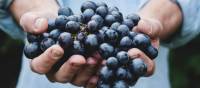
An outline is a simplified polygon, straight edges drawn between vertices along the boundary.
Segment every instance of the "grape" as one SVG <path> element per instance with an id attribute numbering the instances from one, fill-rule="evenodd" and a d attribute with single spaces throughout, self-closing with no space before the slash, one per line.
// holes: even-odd
<path id="1" fill-rule="evenodd" d="M 115 21 L 116 23 L 116 18 L 112 15 L 107 15 L 105 18 L 105 23 L 107 26 L 111 26 Z"/>
<path id="2" fill-rule="evenodd" d="M 117 29 L 120 25 L 120 23 L 118 22 L 116 22 L 112 24 L 110 28 L 115 29 L 113 30 L 117 30 Z"/>
<path id="3" fill-rule="evenodd" d="M 65 27 L 65 30 L 74 34 L 74 33 L 78 33 L 80 30 L 80 24 L 77 22 L 73 21 L 69 21 L 69 23 L 68 21 Z"/>
<path id="4" fill-rule="evenodd" d="M 144 76 L 146 74 L 147 70 L 147 66 L 141 58 L 135 58 L 137 59 L 133 59 L 129 65 L 129 68 L 132 74 L 135 74 L 139 76 Z"/>
<path id="5" fill-rule="evenodd" d="M 121 23 L 128 26 L 130 30 L 131 31 L 135 25 L 134 24 L 132 20 L 128 19 L 123 19 L 125 20 Z"/>
<path id="6" fill-rule="evenodd" d="M 99 79 L 97 83 L 97 88 L 127 88 L 130 86 L 134 86 L 139 78 L 147 73 L 147 66 L 145 62 L 144 62 L 142 58 L 130 58 L 127 52 L 132 48 L 136 48 L 140 50 L 150 58 L 153 59 L 152 60 L 156 58 L 158 54 L 158 50 L 151 44 L 151 40 L 149 36 L 145 34 L 131 31 L 137 25 L 140 20 L 140 16 L 136 14 L 129 14 L 124 18 L 118 7 L 114 6 L 110 7 L 104 2 L 98 2 L 96 3 L 92 1 L 87 1 L 82 4 L 80 9 L 82 13 L 74 14 L 72 9 L 66 6 L 59 8 L 58 12 L 58 16 L 54 19 L 48 19 L 48 29 L 44 33 L 36 34 L 27 33 L 27 39 L 29 43 L 25 45 L 24 50 L 24 55 L 29 58 L 32 59 L 38 56 L 44 52 L 50 47 L 55 44 L 57 44 L 64 50 L 64 54 L 59 61 L 55 65 L 56 69 L 58 69 L 67 61 L 69 57 L 75 54 L 81 55 L 86 58 L 90 57 L 94 54 L 98 53 L 105 62 L 100 70 L 99 75 Z"/>
<path id="7" fill-rule="evenodd" d="M 93 15 L 91 19 L 92 20 L 96 20 L 94 21 L 98 22 L 100 27 L 103 26 L 104 19 L 99 15 Z"/>
<path id="8" fill-rule="evenodd" d="M 98 2 L 96 3 L 97 7 L 104 6 L 104 7 L 108 7 L 106 3 L 102 2 Z"/>
<path id="9" fill-rule="evenodd" d="M 108 59 L 107 58 L 113 55 L 114 51 L 114 47 L 111 45 L 107 43 L 102 43 L 99 48 L 99 52 L 104 59 Z"/>
<path id="10" fill-rule="evenodd" d="M 113 45 L 116 45 L 118 38 L 119 37 L 117 32 L 114 30 L 110 29 L 106 31 L 105 32 L 105 41 Z"/>
<path id="11" fill-rule="evenodd" d="M 119 9 L 118 8 L 114 6 L 115 7 L 109 7 L 109 12 L 115 11 L 119 11 Z"/>
<path id="12" fill-rule="evenodd" d="M 86 22 L 90 21 L 91 17 L 96 13 L 91 9 L 87 9 L 82 13 L 83 21 L 82 19 L 83 23 L 88 23 Z"/>
<path id="13" fill-rule="evenodd" d="M 116 56 L 118 60 L 120 65 L 124 65 L 128 63 L 129 59 L 127 52 L 123 51 L 119 51 L 121 52 L 118 52 Z"/>
<path id="14" fill-rule="evenodd" d="M 130 19 L 134 22 L 135 25 L 137 25 L 140 19 L 140 17 L 136 14 L 130 14 L 125 18 Z"/>
<path id="15" fill-rule="evenodd" d="M 92 20 L 90 21 L 89 21 L 87 25 L 88 27 L 88 32 L 93 33 L 97 32 L 99 28 L 99 23 L 97 21 L 93 20 Z"/>
<path id="16" fill-rule="evenodd" d="M 77 40 L 73 41 L 73 52 L 72 50 L 73 54 L 75 54 L 84 55 L 85 53 L 85 49 L 83 45 L 80 41 L 75 41 Z"/>
<path id="17" fill-rule="evenodd" d="M 143 50 L 144 49 L 151 45 L 151 42 L 149 37 L 143 34 L 138 34 L 134 37 L 133 41 L 135 44 L 137 48 L 138 46 L 138 48 Z"/>
<path id="18" fill-rule="evenodd" d="M 95 3 L 91 1 L 88 1 L 84 2 L 81 6 L 81 12 L 83 12 L 87 9 L 91 9 L 95 11 L 97 7 L 96 3 Z"/>
<path id="19" fill-rule="evenodd" d="M 68 16 L 73 15 L 73 14 L 72 10 L 68 7 L 63 7 L 62 9 L 61 7 L 58 11 L 58 15 L 63 15 Z"/>
<path id="20" fill-rule="evenodd" d="M 72 46 L 73 42 L 73 40 L 71 34 L 67 32 L 62 32 L 64 33 L 61 33 L 58 39 L 58 43 L 62 48 L 67 49 Z"/>
<path id="21" fill-rule="evenodd" d="M 120 25 L 117 29 L 118 34 L 119 32 L 120 37 L 123 37 L 128 35 L 129 34 L 129 30 L 128 26 L 124 25 Z"/>
<path id="22" fill-rule="evenodd" d="M 65 27 L 65 25 L 68 21 L 67 17 L 63 15 L 59 15 L 55 20 L 55 25 L 57 28 L 64 29 Z"/>
<path id="23" fill-rule="evenodd" d="M 51 37 L 52 39 L 57 40 L 60 34 L 61 34 L 61 31 L 59 29 L 55 29 L 53 30 L 49 33 L 49 37 Z M 47 34 L 46 36 L 48 36 Z M 44 34 L 44 33 L 43 33 Z M 44 35 L 45 36 L 45 35 Z"/>
<path id="24" fill-rule="evenodd" d="M 113 76 L 114 78 L 114 72 L 111 68 L 110 70 L 107 66 L 106 66 L 102 67 L 102 69 L 100 71 L 100 78 L 103 82 L 108 83 L 113 81 L 114 80 Z"/>
<path id="25" fill-rule="evenodd" d="M 26 45 L 25 44 L 24 51 L 25 56 L 26 56 L 31 59 L 35 58 L 36 57 L 41 54 L 42 51 L 41 50 L 38 43 L 36 42 L 31 43 Z"/>
<path id="26" fill-rule="evenodd" d="M 55 42 L 53 39 L 50 38 L 46 38 L 42 40 L 40 46 L 41 50 L 44 51 L 56 43 Z"/>
<path id="27" fill-rule="evenodd" d="M 89 34 L 86 38 L 84 43 L 85 45 L 86 51 L 90 53 L 91 53 L 96 50 L 97 50 L 99 45 L 97 36 L 94 34 Z"/>
<path id="28" fill-rule="evenodd" d="M 116 76 L 118 80 L 125 80 L 127 76 L 127 70 L 125 68 L 121 67 L 119 67 L 116 72 Z"/>
<path id="29" fill-rule="evenodd" d="M 111 14 L 112 15 L 115 17 L 116 21 L 121 23 L 123 20 L 123 16 L 121 12 L 117 11 L 112 11 Z"/>
<path id="30" fill-rule="evenodd" d="M 121 50 L 125 50 L 126 51 L 130 49 L 130 48 L 134 48 L 136 46 L 132 43 L 134 42 L 127 36 L 123 37 L 120 41 L 120 44 L 119 45 L 121 49 Z"/>
<path id="31" fill-rule="evenodd" d="M 118 63 L 119 63 L 116 57 L 110 57 L 106 60 L 106 64 L 108 68 L 113 69 L 117 69 L 118 67 Z"/>
<path id="32" fill-rule="evenodd" d="M 101 15 L 99 16 L 105 17 L 108 13 L 108 8 L 104 6 L 101 6 L 96 9 L 96 14 Z"/>

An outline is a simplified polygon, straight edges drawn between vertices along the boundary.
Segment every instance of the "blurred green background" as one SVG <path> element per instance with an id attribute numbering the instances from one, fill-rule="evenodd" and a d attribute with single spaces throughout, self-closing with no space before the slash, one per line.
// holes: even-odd
<path id="1" fill-rule="evenodd" d="M 172 88 L 200 88 L 200 43 L 200 37 L 193 40 L 193 41 L 186 45 L 177 49 L 171 50 L 170 57 L 169 62 L 170 60 L 170 78 L 172 86 Z M 1 71 L 0 74 L 0 88 L 14 88 L 15 84 L 16 86 L 17 79 L 21 65 L 21 59 L 23 46 L 23 42 L 18 40 L 15 40 L 11 38 L 7 35 L 4 32 L 0 31 L 0 59 L 1 57 L 0 66 Z"/>

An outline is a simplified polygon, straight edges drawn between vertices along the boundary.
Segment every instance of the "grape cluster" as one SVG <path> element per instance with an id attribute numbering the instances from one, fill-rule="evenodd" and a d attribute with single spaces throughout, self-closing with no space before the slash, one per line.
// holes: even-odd
<path id="1" fill-rule="evenodd" d="M 158 53 L 157 49 L 152 46 L 149 36 L 141 33 L 137 33 L 132 31 L 133 27 L 137 25 L 140 18 L 137 14 L 131 14 L 123 18 L 123 14 L 119 10 L 117 7 L 108 7 L 106 3 L 102 2 L 95 3 L 91 1 L 87 1 L 82 4 L 81 9 L 82 14 L 74 14 L 69 7 L 63 7 L 59 9 L 58 13 L 58 17 L 55 19 L 49 19 L 48 24 L 48 29 L 45 33 L 39 34 L 35 34 L 27 33 L 27 39 L 29 43 L 25 46 L 24 51 L 25 56 L 31 59 L 36 57 L 53 45 L 56 44 L 60 45 L 64 50 L 65 54 L 64 56 L 68 57 L 74 54 L 78 54 L 82 55 L 86 57 L 96 51 L 98 51 L 101 56 L 106 60 L 106 65 L 101 68 L 100 72 L 100 78 L 97 87 L 100 88 L 127 88 L 134 85 L 140 76 L 144 76 L 147 71 L 147 66 L 142 59 L 138 58 L 132 59 L 128 56 L 127 51 L 132 48 L 137 48 L 141 50 L 148 56 L 151 58 L 155 58 Z"/>

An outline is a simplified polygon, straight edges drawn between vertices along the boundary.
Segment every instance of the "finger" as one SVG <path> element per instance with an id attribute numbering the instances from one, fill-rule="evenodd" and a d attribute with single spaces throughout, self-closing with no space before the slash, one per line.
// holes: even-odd
<path id="1" fill-rule="evenodd" d="M 160 33 L 163 28 L 162 29 L 161 22 L 160 24 L 157 20 L 149 19 L 141 19 L 138 24 L 133 30 L 133 31 L 138 32 L 144 33 L 148 35 L 153 39 L 158 37 Z"/>
<path id="2" fill-rule="evenodd" d="M 32 12 L 27 12 L 29 13 L 26 13 L 23 15 L 22 16 L 20 19 L 20 25 L 23 27 L 24 31 L 36 34 L 45 32 L 47 30 L 48 26 L 48 22 L 47 18 L 40 17 L 40 14 Z"/>
<path id="3" fill-rule="evenodd" d="M 78 72 L 82 74 L 78 74 L 77 75 L 74 79 L 72 83 L 79 86 L 85 86 L 87 82 L 90 78 L 92 76 L 96 73 L 97 70 L 100 63 L 100 61 L 97 61 L 100 59 L 96 59 L 92 57 L 90 57 L 87 59 L 87 63 L 85 67 L 81 70 L 79 71 L 81 72 Z"/>
<path id="4" fill-rule="evenodd" d="M 30 66 L 31 64 L 31 69 L 35 72 L 40 74 L 44 74 L 48 72 L 55 63 L 63 56 L 64 52 L 62 48 L 58 45 L 53 45 L 53 46 L 49 48 L 43 53 L 39 56 L 35 58 L 32 60 Z"/>
<path id="5" fill-rule="evenodd" d="M 96 76 L 91 77 L 88 82 L 86 86 L 86 88 L 96 88 L 97 83 L 98 79 L 98 76 L 94 75 Z"/>
<path id="6" fill-rule="evenodd" d="M 133 48 L 128 51 L 128 55 L 131 56 L 129 57 L 134 59 L 135 58 L 139 58 L 143 59 L 143 60 L 147 65 L 147 72 L 146 76 L 149 76 L 153 74 L 155 69 L 155 62 L 152 60 L 147 56 L 140 50 L 136 48 Z"/>
<path id="7" fill-rule="evenodd" d="M 79 70 L 83 68 L 86 63 L 86 61 L 84 57 L 80 55 L 74 55 L 70 57 L 68 61 L 63 64 L 57 72 L 56 72 L 54 77 L 55 81 L 63 83 L 70 82 L 79 71 Z M 78 73 L 81 74 L 83 73 Z"/>

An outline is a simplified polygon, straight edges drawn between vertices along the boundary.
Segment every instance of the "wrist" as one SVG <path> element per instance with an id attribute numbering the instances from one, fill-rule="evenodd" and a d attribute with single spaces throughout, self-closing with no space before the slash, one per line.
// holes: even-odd
<path id="1" fill-rule="evenodd" d="M 9 8 L 14 17 L 16 18 L 17 22 L 19 22 L 19 20 L 24 13 L 31 11 L 35 12 L 37 11 L 45 13 L 48 13 L 54 16 L 57 16 L 57 12 L 59 7 L 58 6 L 57 2 L 54 0 L 14 0 L 12 4 L 10 6 L 10 8 Z"/>

